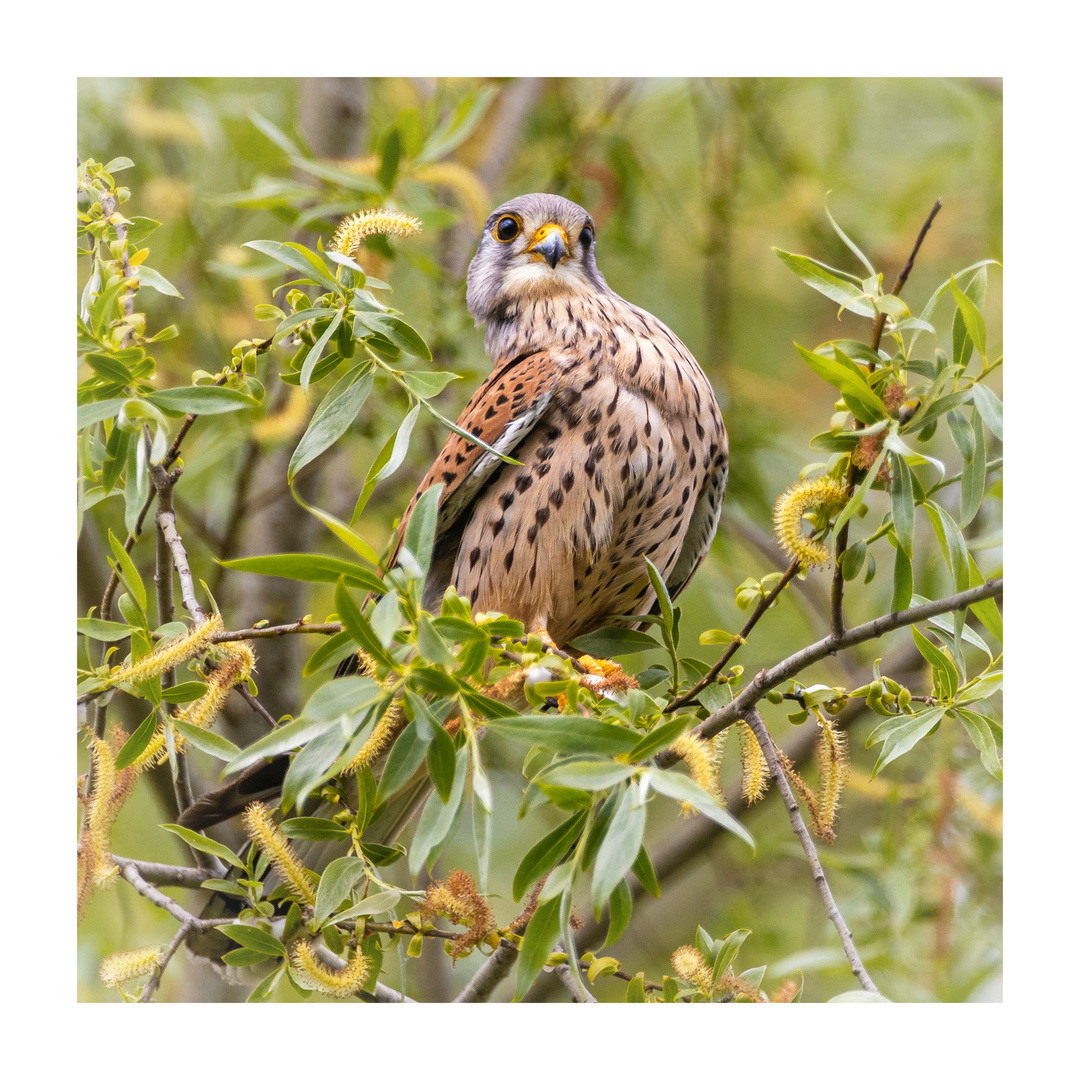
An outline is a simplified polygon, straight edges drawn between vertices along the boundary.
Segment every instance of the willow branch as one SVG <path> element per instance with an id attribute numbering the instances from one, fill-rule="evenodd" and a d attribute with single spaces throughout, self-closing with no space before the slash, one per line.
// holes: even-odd
<path id="1" fill-rule="evenodd" d="M 488 1001 L 498 985 L 505 980 L 514 964 L 518 955 L 518 947 L 503 938 L 493 953 L 476 972 L 458 996 L 453 999 L 453 1003 L 475 1003 Z"/>
<path id="2" fill-rule="evenodd" d="M 568 964 L 563 963 L 553 968 L 553 973 L 566 988 L 574 1002 L 581 1003 L 598 1003 L 596 999 L 583 984 L 579 986 L 572 973 Z"/>
<path id="3" fill-rule="evenodd" d="M 841 564 L 843 555 L 846 550 L 850 521 L 845 522 L 837 536 L 835 550 L 835 563 L 831 591 L 831 623 L 833 635 L 838 635 L 844 632 L 843 605 L 844 581 Z M 929 230 L 942 205 L 940 197 L 935 202 L 918 235 L 914 246 L 905 265 L 898 276 L 891 291 L 892 295 L 899 296 L 914 266 L 915 260 Z M 876 355 L 879 348 L 887 316 L 883 310 L 876 318 L 872 330 L 871 348 Z M 853 460 L 849 463 L 846 480 L 848 500 L 853 496 L 858 471 Z M 856 419 L 855 427 L 860 428 L 864 425 Z M 870 363 L 869 370 L 874 371 L 874 364 Z"/>
<path id="4" fill-rule="evenodd" d="M 344 629 L 343 624 L 337 622 L 323 623 L 305 623 L 302 618 L 295 622 L 271 627 L 255 627 L 229 631 L 223 631 L 212 635 L 212 642 L 217 643 L 280 637 L 291 634 L 303 634 L 307 633 L 327 635 L 332 635 L 340 632 Z"/>
<path id="5" fill-rule="evenodd" d="M 787 567 L 778 583 L 765 597 L 761 598 L 744 626 L 713 667 L 693 688 L 675 699 L 664 709 L 665 713 L 674 711 L 693 700 L 704 689 L 715 681 L 721 674 L 724 668 L 739 649 L 764 613 L 768 609 L 800 569 L 799 559 L 794 559 Z"/>
<path id="6" fill-rule="evenodd" d="M 207 616 L 196 598 L 193 575 L 189 565 L 185 548 L 176 527 L 175 513 L 171 506 L 163 507 L 160 503 L 156 516 L 157 523 L 170 550 L 180 580 L 182 600 L 184 606 L 192 617 L 196 626 L 201 626 L 206 620 Z"/>
<path id="7" fill-rule="evenodd" d="M 135 861 L 114 855 L 112 859 L 119 868 L 121 876 L 141 895 L 170 914 L 179 922 L 198 932 L 205 932 L 220 924 L 235 922 L 233 918 L 205 920 L 196 917 L 160 891 L 143 878 Z"/>
<path id="8" fill-rule="evenodd" d="M 147 884 L 200 889 L 203 881 L 212 876 L 208 870 L 130 859 L 113 855 L 114 861 L 118 864 L 130 865 Z"/>
<path id="9" fill-rule="evenodd" d="M 966 608 L 983 600 L 999 598 L 1003 592 L 1003 579 L 996 577 L 976 587 L 948 597 L 885 615 L 845 631 L 839 635 L 832 634 L 793 654 L 771 668 L 759 671 L 750 684 L 728 704 L 713 713 L 693 730 L 695 735 L 709 739 L 744 716 L 768 691 L 792 678 L 804 669 L 844 649 L 850 648 L 899 628 L 929 619 L 935 616 Z M 678 759 L 673 753 L 666 751 L 656 757 L 657 764 L 667 768 Z"/>
<path id="10" fill-rule="evenodd" d="M 879 993 L 860 958 L 851 934 L 836 904 L 817 854 L 816 848 L 804 822 L 771 738 L 757 710 L 751 708 L 745 715 L 744 719 L 754 733 L 765 757 L 777 788 L 786 806 L 792 827 L 802 846 L 810 866 L 812 875 L 828 915 L 840 936 L 844 951 L 853 973 L 865 991 Z"/>
<path id="11" fill-rule="evenodd" d="M 139 998 L 137 1003 L 148 1003 L 152 1001 L 153 997 L 160 985 L 161 978 L 166 968 L 181 944 L 192 931 L 192 924 L 184 923 L 178 929 L 171 942 L 165 955 L 158 964 Z"/>

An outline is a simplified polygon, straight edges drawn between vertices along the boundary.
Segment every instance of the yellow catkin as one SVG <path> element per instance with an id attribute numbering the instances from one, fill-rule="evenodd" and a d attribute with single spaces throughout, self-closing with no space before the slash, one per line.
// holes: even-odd
<path id="1" fill-rule="evenodd" d="M 316 894 L 308 872 L 272 819 L 271 812 L 267 806 L 260 802 L 252 802 L 245 810 L 243 816 L 244 828 L 278 873 L 304 902 L 311 905 L 315 903 Z"/>
<path id="2" fill-rule="evenodd" d="M 374 208 L 360 211 L 342 220 L 334 234 L 331 245 L 334 250 L 349 257 L 355 257 L 365 237 L 373 235 L 393 235 L 408 237 L 421 230 L 422 224 L 419 219 L 401 211 Z"/>
<path id="3" fill-rule="evenodd" d="M 840 482 L 830 477 L 820 477 L 812 480 L 806 480 L 791 487 L 778 498 L 775 505 L 773 518 L 776 537 L 784 551 L 792 558 L 798 558 L 803 568 L 828 564 L 831 556 L 828 547 L 820 541 L 811 539 L 803 531 L 803 515 L 813 507 L 826 508 L 830 513 L 839 510 L 847 500 L 846 490 Z"/>
<path id="4" fill-rule="evenodd" d="M 770 780 L 769 767 L 759 743 L 752 729 L 743 721 L 738 721 L 742 762 L 742 795 L 747 803 L 751 804 L 763 798 L 767 791 Z"/>
<path id="5" fill-rule="evenodd" d="M 819 770 L 818 806 L 822 824 L 827 829 L 832 829 L 849 768 L 846 733 L 836 729 L 830 718 L 819 710 L 814 710 L 821 730 L 815 748 L 815 755 Z"/>
<path id="6" fill-rule="evenodd" d="M 185 662 L 210 646 L 212 636 L 223 629 L 221 617 L 214 613 L 200 627 L 191 629 L 188 633 L 164 643 L 133 663 L 126 663 L 113 671 L 111 682 L 128 684 L 142 682 L 159 676 Z"/>
<path id="7" fill-rule="evenodd" d="M 111 988 L 118 988 L 127 982 L 137 978 L 151 975 L 163 958 L 165 950 L 156 946 L 145 946 L 115 953 L 103 959 L 99 968 L 99 977 L 102 983 Z"/>
<path id="8" fill-rule="evenodd" d="M 712 974 L 711 967 L 697 948 L 689 945 L 679 947 L 671 956 L 671 965 L 677 976 L 683 981 L 692 983 L 705 995 L 710 994 L 712 989 Z"/>
<path id="9" fill-rule="evenodd" d="M 245 642 L 226 642 L 215 646 L 215 652 L 223 658 L 207 679 L 207 688 L 203 694 L 188 705 L 176 718 L 181 721 L 203 729 L 210 729 L 235 686 L 249 677 L 254 669 L 255 657 L 253 649 Z M 164 762 L 168 756 L 165 725 L 159 724 L 150 742 L 132 765 L 140 772 Z M 186 741 L 179 732 L 174 731 L 174 747 L 178 753 L 186 752 Z"/>
<path id="10" fill-rule="evenodd" d="M 377 722 L 372 732 L 356 756 L 341 772 L 346 775 L 352 774 L 365 765 L 370 765 L 385 749 L 401 726 L 402 716 L 400 706 L 394 702 L 386 710 Z M 390 680 L 379 681 L 375 676 L 376 666 L 374 660 L 362 650 L 357 650 L 358 674 L 374 679 L 385 689 L 389 686 Z"/>
<path id="11" fill-rule="evenodd" d="M 719 782 L 719 765 L 716 742 L 705 740 L 690 732 L 686 732 L 673 742 L 670 748 L 686 762 L 692 779 L 707 792 L 720 801 L 724 801 Z M 688 817 L 698 813 L 697 809 L 689 802 L 682 802 L 681 807 L 683 815 Z"/>
<path id="12" fill-rule="evenodd" d="M 307 940 L 301 940 L 294 947 L 291 958 L 292 968 L 297 981 L 307 988 L 335 997 L 345 998 L 356 994 L 362 987 L 367 976 L 369 965 L 368 959 L 357 947 L 352 958 L 341 971 L 333 971 L 319 960 L 312 945 Z"/>

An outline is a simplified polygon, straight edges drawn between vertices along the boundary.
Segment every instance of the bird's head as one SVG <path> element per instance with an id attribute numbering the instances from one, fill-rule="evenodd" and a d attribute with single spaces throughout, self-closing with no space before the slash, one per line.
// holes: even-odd
<path id="1" fill-rule="evenodd" d="M 575 203 L 554 194 L 535 193 L 517 197 L 496 208 L 486 221 L 476 253 L 469 267 L 467 299 L 468 306 L 478 325 L 486 323 L 511 304 L 583 293 L 591 294 L 607 288 L 595 261 L 595 226 L 589 214 Z"/>

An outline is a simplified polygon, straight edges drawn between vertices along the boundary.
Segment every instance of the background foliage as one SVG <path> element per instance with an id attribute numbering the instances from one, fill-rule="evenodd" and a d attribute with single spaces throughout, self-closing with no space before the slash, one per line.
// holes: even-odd
<path id="1" fill-rule="evenodd" d="M 742 626 L 736 586 L 785 565 L 768 532 L 772 502 L 817 454 L 807 444 L 826 424 L 836 392 L 815 376 L 792 347 L 839 337 L 866 338 L 866 323 L 800 285 L 769 250 L 775 245 L 857 273 L 860 268 L 828 223 L 824 204 L 891 282 L 935 196 L 945 203 L 904 294 L 914 313 L 950 272 L 1001 252 L 1001 101 L 998 87 L 973 81 L 753 81 L 87 80 L 80 85 L 80 157 L 133 159 L 122 179 L 137 195 L 126 211 L 163 222 L 150 241 L 153 266 L 184 298 L 141 290 L 138 302 L 153 329 L 177 323 L 181 335 L 154 345 L 160 387 L 189 386 L 193 370 L 220 371 L 239 339 L 263 339 L 271 328 L 253 317 L 281 279 L 281 267 L 242 245 L 258 237 L 315 244 L 344 214 L 387 198 L 424 220 L 424 232 L 405 243 L 376 242 L 362 260 L 369 274 L 392 281 L 393 301 L 431 346 L 435 368 L 459 373 L 434 404 L 453 418 L 490 366 L 464 308 L 462 274 L 487 211 L 508 196 L 533 189 L 559 192 L 587 206 L 598 220 L 599 263 L 613 289 L 671 325 L 701 362 L 718 392 L 732 438 L 732 477 L 718 541 L 681 602 L 683 652 L 712 663 L 717 648 L 695 644 L 701 631 Z M 993 998 L 1000 965 L 1000 794 L 963 731 L 948 726 L 868 782 L 879 748 L 862 746 L 880 718 L 869 712 L 850 729 L 854 779 L 845 796 L 836 845 L 823 853 L 838 899 L 883 992 L 899 1000 Z M 292 500 L 282 480 L 311 413 L 302 391 L 272 376 L 259 409 L 221 416 L 189 436 L 177 506 L 193 563 L 233 627 L 340 611 L 333 587 L 223 572 L 213 560 L 287 550 L 343 555 L 341 544 Z M 714 938 L 750 926 L 739 960 L 806 974 L 805 1000 L 824 1000 L 852 984 L 801 859 L 784 857 L 793 843 L 781 806 L 771 797 L 749 820 L 758 854 L 728 841 L 704 845 L 666 881 L 663 906 L 644 900 L 617 950 L 627 972 L 668 973 L 668 957 L 701 924 Z M 383 379 L 347 436 L 298 476 L 300 496 L 348 522 L 369 467 L 416 401 L 399 382 Z M 80 996 L 107 997 L 95 974 L 102 954 L 171 935 L 168 918 L 125 889 L 93 904 L 81 930 Z M 517 758 L 488 761 L 496 808 L 489 890 L 507 899 L 520 854 L 560 819 L 537 813 L 516 821 Z M 813 573 L 755 635 L 738 660 L 753 672 L 826 632 L 828 581 Z M 374 490 L 356 531 L 378 551 L 446 433 L 421 413 L 404 463 Z M 122 812 L 113 836 L 116 852 L 182 862 L 183 846 L 153 825 L 172 796 L 165 770 L 157 770 Z M 300 675 L 320 639 L 289 637 L 260 643 L 260 699 L 274 715 L 298 713 L 316 684 Z M 124 500 L 111 496 L 88 510 L 79 539 L 80 615 L 101 602 L 110 532 L 126 536 Z M 986 577 L 1000 570 L 1000 485 L 990 476 L 990 495 L 966 533 Z M 932 598 L 954 590 L 930 523 L 918 517 L 914 592 Z M 817 681 L 860 686 L 874 658 L 904 645 L 887 639 L 819 666 Z M 161 996 L 188 1000 L 231 992 L 183 958 L 170 969 Z M 891 557 L 867 588 L 851 591 L 849 624 L 889 610 Z M 453 992 L 476 963 L 420 958 L 425 983 Z M 650 813 L 648 843 L 655 854 L 683 828 L 672 805 Z M 241 746 L 262 732 L 234 700 L 216 729 Z M 992 269 L 985 304 L 989 355 L 999 353 L 1000 289 Z M 470 866 L 473 841 L 464 829 L 438 866 Z M 941 430 L 932 450 L 953 474 L 962 460 L 957 445 Z M 117 698 L 114 710 L 133 730 L 144 717 Z M 934 317 L 948 348 L 955 303 Z M 600 979 L 593 992 L 621 999 L 626 987 Z M 199 783 L 210 784 L 213 763 L 193 760 Z M 765 715 L 782 741 L 786 708 Z M 959 517 L 962 495 L 957 484 L 943 498 Z M 888 495 L 870 493 L 873 513 L 889 509 Z"/>

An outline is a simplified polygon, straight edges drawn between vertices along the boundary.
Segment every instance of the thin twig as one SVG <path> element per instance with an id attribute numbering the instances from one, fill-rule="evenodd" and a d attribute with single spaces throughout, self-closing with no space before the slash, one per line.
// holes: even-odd
<path id="1" fill-rule="evenodd" d="M 185 548 L 176 527 L 175 513 L 170 506 L 166 508 L 160 505 L 156 515 L 157 523 L 171 551 L 173 560 L 180 579 L 182 599 L 183 604 L 191 616 L 196 626 L 201 626 L 206 620 L 207 616 L 196 598 L 193 575 L 189 565 Z"/>
<path id="2" fill-rule="evenodd" d="M 983 600 L 1000 598 L 1003 591 L 1003 578 L 994 578 L 979 586 L 945 598 L 885 615 L 850 629 L 838 636 L 830 635 L 791 655 L 771 668 L 759 671 L 750 684 L 729 703 L 713 713 L 693 730 L 696 735 L 708 740 L 739 719 L 771 689 L 792 678 L 804 669 L 838 652 L 883 635 L 893 630 L 943 614 L 966 608 Z M 666 750 L 655 758 L 657 764 L 667 768 L 679 758 Z"/>
<path id="3" fill-rule="evenodd" d="M 112 859 L 119 868 L 121 876 L 141 895 L 170 914 L 178 921 L 199 932 L 205 932 L 218 925 L 236 921 L 232 919 L 202 920 L 193 915 L 144 879 L 137 868 L 138 863 L 113 854 Z"/>
<path id="4" fill-rule="evenodd" d="M 518 955 L 518 947 L 503 938 L 498 947 L 476 972 L 458 996 L 453 999 L 453 1003 L 475 1003 L 488 1001 L 498 985 L 506 979 Z"/>
<path id="5" fill-rule="evenodd" d="M 139 998 L 137 1003 L 148 1003 L 152 1001 L 153 997 L 160 985 L 160 981 L 165 969 L 182 943 L 192 931 L 192 924 L 184 923 L 179 928 L 173 938 L 165 955 L 158 964 Z"/>
<path id="6" fill-rule="evenodd" d="M 578 1003 L 597 1003 L 597 999 L 583 986 L 579 986 L 572 973 L 568 964 L 563 963 L 552 969 L 554 974 L 569 992 L 572 1000 Z"/>
<path id="7" fill-rule="evenodd" d="M 713 667 L 693 688 L 675 699 L 664 709 L 665 713 L 672 712 L 695 699 L 698 694 L 717 679 L 732 657 L 739 649 L 764 613 L 768 609 L 800 569 L 799 559 L 794 559 L 787 567 L 778 583 L 765 597 L 761 598 L 744 626 Z"/>
<path id="8" fill-rule="evenodd" d="M 844 581 L 841 562 L 846 550 L 850 524 L 850 520 L 844 523 L 837 536 L 835 547 L 835 566 L 832 580 L 830 616 L 833 635 L 844 633 L 843 601 Z M 914 246 L 905 265 L 898 276 L 891 291 L 891 295 L 898 296 L 914 266 L 915 259 L 932 224 L 942 205 L 940 197 L 935 202 L 918 235 Z M 872 330 L 871 349 L 877 355 L 887 316 L 882 310 L 876 318 Z M 847 498 L 850 500 L 854 492 L 858 470 L 854 460 L 850 460 L 846 477 Z M 857 430 L 865 425 L 856 418 L 854 426 Z M 868 365 L 868 371 L 874 371 L 874 362 Z"/>
<path id="9" fill-rule="evenodd" d="M 258 715 L 272 728 L 277 727 L 279 723 L 273 716 L 257 699 L 243 683 L 238 683 L 233 688 L 248 704 L 254 712 Z"/>
<path id="10" fill-rule="evenodd" d="M 817 854 L 816 848 L 804 822 L 771 738 L 757 710 L 751 709 L 745 713 L 744 719 L 754 733 L 765 757 L 777 788 L 785 804 L 793 828 L 805 852 L 811 871 L 829 918 L 833 923 L 839 935 L 852 971 L 864 990 L 873 993 L 880 993 L 862 963 L 850 932 L 836 904 Z"/>

